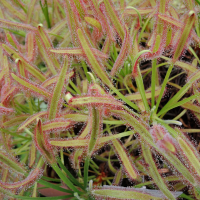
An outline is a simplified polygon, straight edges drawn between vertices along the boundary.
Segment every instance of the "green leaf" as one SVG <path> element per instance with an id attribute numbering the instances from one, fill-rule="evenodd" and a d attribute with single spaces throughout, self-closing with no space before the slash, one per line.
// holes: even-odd
<path id="1" fill-rule="evenodd" d="M 45 0 L 44 6 L 42 5 L 41 0 L 40 1 L 40 5 L 44 15 L 47 22 L 48 27 L 50 30 L 51 26 L 48 10 L 48 7 L 47 0 Z"/>
<path id="2" fill-rule="evenodd" d="M 164 110 L 170 106 L 171 105 L 175 104 L 188 90 L 197 79 L 199 79 L 200 72 L 199 70 L 193 73 L 193 74 L 185 85 L 170 99 L 165 105 L 158 114 L 159 115 L 163 112 L 162 110 Z"/>
<path id="3" fill-rule="evenodd" d="M 57 174 L 66 185 L 73 191 L 78 193 L 79 195 L 81 193 L 73 184 L 66 176 L 60 169 L 57 164 L 58 163 L 54 163 L 52 164 L 51 165 L 53 169 L 54 169 Z"/>
<path id="4" fill-rule="evenodd" d="M 15 60 L 18 59 L 19 59 L 25 64 L 26 68 L 26 70 L 27 70 L 34 76 L 42 82 L 46 80 L 45 76 L 37 69 L 25 59 L 22 55 L 18 53 L 12 48 L 5 44 L 2 44 L 3 49 L 9 54 L 12 55 Z"/>
<path id="5" fill-rule="evenodd" d="M 148 169 L 149 167 L 149 171 L 151 175 L 151 177 L 152 177 L 159 188 L 168 199 L 173 200 L 175 200 L 175 198 L 172 194 L 168 189 L 163 180 L 160 174 L 159 173 L 154 160 L 152 157 L 151 150 L 150 152 L 150 147 L 143 142 L 145 141 L 141 141 L 142 150 L 145 160 L 146 164 L 147 162 L 149 166 Z"/>
<path id="6" fill-rule="evenodd" d="M 84 189 L 83 185 L 80 183 L 79 184 L 79 180 L 78 182 L 76 178 L 74 178 L 74 177 L 65 166 L 64 166 L 59 157 L 57 157 L 57 161 L 59 165 L 64 171 L 72 182 L 73 183 L 80 187 L 80 188 Z"/>
<path id="7" fill-rule="evenodd" d="M 68 58 L 66 57 L 65 56 L 63 66 L 61 71 L 60 74 L 60 75 L 55 87 L 52 99 L 51 98 L 51 103 L 49 113 L 49 120 L 50 120 L 54 119 L 58 110 L 57 111 L 58 104 L 60 97 L 63 86 L 65 79 L 68 68 Z"/>
<path id="8" fill-rule="evenodd" d="M 88 156 L 91 156 L 93 152 L 97 142 L 98 138 L 99 134 L 100 136 L 101 127 L 100 129 L 101 118 L 101 114 L 99 109 L 94 107 L 92 107 L 91 110 L 91 119 L 89 119 L 92 123 L 91 135 L 90 136 L 88 147 Z"/>
<path id="9" fill-rule="evenodd" d="M 90 161 L 90 159 L 88 155 L 85 160 L 84 169 L 84 188 L 87 189 L 88 181 L 88 173 Z"/>
<path id="10" fill-rule="evenodd" d="M 173 68 L 173 64 L 171 64 L 168 69 L 167 73 L 163 82 L 162 85 L 161 91 L 159 96 L 157 100 L 155 112 L 156 114 L 157 111 L 161 100 L 166 86 L 171 72 Z"/>
<path id="11" fill-rule="evenodd" d="M 109 0 L 104 0 L 105 8 L 106 6 L 107 13 L 110 18 L 110 19 L 118 33 L 122 40 L 124 39 L 125 33 L 122 23 L 118 17 L 115 10 L 114 11 L 114 7 L 115 6 L 111 5 L 111 1 Z"/>
<path id="12" fill-rule="evenodd" d="M 164 199 L 164 195 L 161 194 L 160 191 L 156 190 L 145 189 L 135 188 L 128 188 L 113 186 L 104 186 L 100 189 L 94 189 L 92 190 L 92 194 L 103 199 L 103 198 L 108 197 L 116 199 L 116 200 L 119 199 L 141 200 L 145 199 L 146 200 L 152 200 L 150 199 L 156 200 L 160 200 Z"/>
<path id="13" fill-rule="evenodd" d="M 92 69 L 93 69 L 96 74 L 103 82 L 105 84 L 111 88 L 115 88 L 114 87 L 110 80 L 106 74 L 103 69 L 100 65 L 100 64 L 95 57 L 84 35 L 83 31 L 79 28 L 78 30 L 77 28 L 77 32 L 79 39 L 80 42 L 83 50 L 87 57 Z"/>
<path id="14" fill-rule="evenodd" d="M 170 107 L 165 107 L 167 108 L 161 110 L 158 114 L 157 116 L 159 116 L 163 114 L 164 113 L 165 113 L 170 110 L 179 106 L 183 106 L 181 107 L 186 108 L 192 110 L 196 112 L 194 109 L 196 107 L 197 110 L 198 108 L 198 107 L 194 105 L 189 105 L 192 107 L 185 107 L 189 104 L 186 103 L 190 103 L 188 102 L 196 98 L 197 96 L 198 95 L 193 95 L 183 100 L 178 102 L 171 105 L 168 106 Z"/>
<path id="15" fill-rule="evenodd" d="M 40 86 L 35 84 L 36 83 L 31 83 L 28 79 L 22 78 L 19 77 L 12 73 L 11 74 L 11 75 L 15 81 L 16 81 L 25 87 L 33 91 L 46 97 L 49 98 L 51 97 L 51 94 L 44 88 Z"/>

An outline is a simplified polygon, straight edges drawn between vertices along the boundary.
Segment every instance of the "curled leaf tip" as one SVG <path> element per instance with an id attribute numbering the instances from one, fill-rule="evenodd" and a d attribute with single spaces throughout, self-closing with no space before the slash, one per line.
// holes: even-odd
<path id="1" fill-rule="evenodd" d="M 38 27 L 43 27 L 43 24 L 39 23 L 41 24 L 38 24 Z"/>
<path id="2" fill-rule="evenodd" d="M 16 60 L 15 58 L 15 63 L 17 64 L 20 59 L 18 57 Z"/>
<path id="3" fill-rule="evenodd" d="M 189 17 L 194 14 L 196 13 L 192 10 L 191 10 L 188 15 L 189 15 Z"/>
<path id="4" fill-rule="evenodd" d="M 67 103 L 68 103 L 73 96 L 72 97 L 71 93 L 67 92 L 66 96 L 65 94 L 65 99 Z"/>
<path id="5" fill-rule="evenodd" d="M 90 76 L 94 83 L 96 82 L 96 81 L 92 73 L 91 72 L 87 72 Z"/>

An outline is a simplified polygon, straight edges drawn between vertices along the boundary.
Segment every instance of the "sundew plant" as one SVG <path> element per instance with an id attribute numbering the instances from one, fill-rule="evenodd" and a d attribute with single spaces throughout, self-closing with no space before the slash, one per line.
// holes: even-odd
<path id="1" fill-rule="evenodd" d="M 11 0 L 0 0 L 0 188 L 0 199 L 6 200 L 25 199 L 61 199 L 82 200 L 109 199 L 168 200 L 182 199 L 195 200 L 200 198 L 200 80 L 200 16 L 200 0 Z"/>

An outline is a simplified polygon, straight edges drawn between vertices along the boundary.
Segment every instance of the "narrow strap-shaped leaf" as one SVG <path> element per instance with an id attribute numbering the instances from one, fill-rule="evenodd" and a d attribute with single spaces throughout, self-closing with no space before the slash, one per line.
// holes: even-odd
<path id="1" fill-rule="evenodd" d="M 193 95 L 189 97 L 184 99 L 183 100 L 178 102 L 171 105 L 170 105 L 164 109 L 162 109 L 161 113 L 160 111 L 158 116 L 163 115 L 161 114 L 165 113 L 170 110 L 179 106 L 182 106 L 184 108 L 186 108 L 188 105 L 188 103 L 192 100 L 197 98 L 198 95 Z M 189 104 L 190 105 L 191 105 L 191 106 L 190 110 L 194 109 L 195 106 L 191 104 Z M 199 109 L 197 105 L 196 108 L 198 113 L 198 109 Z M 184 106 L 185 104 L 187 106 L 185 107 Z"/>
<path id="2" fill-rule="evenodd" d="M 81 19 L 83 19 L 85 15 L 85 10 L 83 4 L 81 0 L 76 0 L 78 1 L 74 1 L 75 5 L 77 9 Z"/>
<path id="3" fill-rule="evenodd" d="M 27 14 L 28 14 L 27 19 L 27 23 L 28 25 L 31 21 L 31 17 L 32 19 L 34 7 L 37 1 L 38 0 L 32 0 L 29 4 L 29 6 Z"/>
<path id="4" fill-rule="evenodd" d="M 76 21 L 77 19 L 75 15 L 75 11 L 74 13 L 71 7 L 70 2 L 69 0 L 65 0 L 64 3 L 65 3 L 65 7 L 66 15 L 68 26 L 70 30 L 71 34 L 70 34 L 72 38 L 74 45 L 74 46 L 78 46 L 77 43 L 77 35 L 76 31 L 75 31 L 78 26 L 77 25 L 77 21 Z"/>
<path id="5" fill-rule="evenodd" d="M 193 73 L 197 71 L 197 68 L 190 64 L 186 63 L 182 61 L 176 61 L 174 65 L 176 65 L 180 67 L 185 70 L 189 71 L 189 72 Z M 170 58 L 163 56 L 160 57 L 162 58 L 169 61 L 169 63 L 172 62 L 172 58 L 171 60 Z"/>
<path id="6" fill-rule="evenodd" d="M 138 14 L 136 10 L 131 7 L 132 8 L 128 7 L 124 10 L 124 15 L 132 15 L 137 16 Z M 151 13 L 152 13 L 153 9 L 151 8 L 146 8 L 144 9 L 140 8 L 142 9 L 137 9 L 141 16 L 142 15 L 147 15 Z"/>
<path id="7" fill-rule="evenodd" d="M 86 139 L 76 139 L 72 140 L 70 139 L 68 140 L 53 140 L 49 141 L 51 145 L 55 146 L 64 147 L 78 147 L 87 146 L 88 144 L 88 140 Z"/>
<path id="8" fill-rule="evenodd" d="M 80 122 L 86 122 L 88 120 L 88 116 L 83 114 L 75 113 L 73 114 L 66 114 L 61 116 L 64 118 L 65 118 L 69 119 L 73 121 Z"/>
<path id="9" fill-rule="evenodd" d="M 175 26 L 177 26 L 181 28 L 183 25 L 182 23 L 175 19 L 167 15 L 163 14 L 158 14 L 158 17 L 164 21 L 169 23 Z"/>
<path id="10" fill-rule="evenodd" d="M 114 76 L 115 74 L 123 64 L 126 58 L 129 53 L 130 47 L 131 42 L 130 37 L 128 30 L 128 29 L 125 25 L 125 32 L 124 41 L 123 41 L 121 49 L 119 54 L 114 64 L 110 74 L 112 75 L 110 76 Z"/>
<path id="11" fill-rule="evenodd" d="M 30 184 L 35 182 L 36 180 L 37 178 L 38 180 L 40 173 L 41 175 L 41 170 L 42 169 L 36 168 L 32 171 L 31 171 L 29 175 L 24 180 L 14 183 L 9 183 L 1 182 L 0 180 L 0 187 L 6 189 L 10 190 L 17 189 L 21 187 L 24 188 L 30 186 Z"/>
<path id="12" fill-rule="evenodd" d="M 112 152 L 110 149 L 108 160 L 108 164 L 109 168 L 111 171 L 111 172 L 115 174 L 119 171 L 121 171 L 121 175 L 122 173 L 122 166 L 120 170 L 116 170 L 112 165 L 110 159 L 110 157 L 112 153 Z M 115 176 L 116 178 L 116 175 Z M 120 176 L 120 178 L 121 178 L 121 177 Z M 113 181 L 114 183 L 114 180 Z M 117 181 L 118 181 L 118 180 L 117 179 Z"/>
<path id="13" fill-rule="evenodd" d="M 35 144 L 37 148 L 48 161 L 50 163 L 55 163 L 55 158 L 52 150 L 49 144 L 48 143 L 46 134 L 44 134 L 42 126 L 42 123 L 40 119 L 39 119 L 35 129 L 34 138 Z"/>
<path id="14" fill-rule="evenodd" d="M 31 32 L 27 34 L 26 39 L 26 44 L 25 42 L 26 47 L 28 60 L 33 61 L 36 55 L 37 49 L 36 45 L 35 34 Z"/>
<path id="15" fill-rule="evenodd" d="M 163 33 L 165 28 L 165 26 L 164 22 L 160 19 L 158 17 L 156 27 L 157 31 L 155 41 L 152 52 L 155 53 L 159 51 L 159 49 L 161 49 L 163 45 L 164 43 L 165 45 L 166 40 L 166 36 L 164 34 L 166 33 Z M 167 12 L 165 11 L 167 7 L 166 3 L 168 2 L 165 0 L 160 0 L 159 9 L 159 13 L 163 13 Z M 162 45 L 160 44 L 163 43 Z"/>
<path id="16" fill-rule="evenodd" d="M 4 77 L 5 73 L 5 69 L 3 68 L 0 73 L 0 80 L 1 82 Z"/>
<path id="17" fill-rule="evenodd" d="M 38 183 L 45 186 L 49 188 L 56 189 L 58 191 L 69 193 L 73 193 L 73 191 L 63 188 L 55 184 L 53 184 L 44 180 L 43 181 L 43 176 L 41 179 L 37 180 Z"/>
<path id="18" fill-rule="evenodd" d="M 27 74 L 25 69 L 25 65 L 20 59 L 16 59 L 15 62 L 17 66 L 19 73 L 21 76 L 26 78 L 27 77 L 26 73 Z"/>
<path id="19" fill-rule="evenodd" d="M 177 45 L 176 48 L 174 55 L 173 56 L 173 60 L 172 58 L 173 63 L 179 58 L 182 52 L 188 38 L 195 21 L 195 15 L 194 11 L 190 11 L 189 15 L 188 13 L 188 18 L 186 19 L 184 28 L 181 35 Z"/>
<path id="20" fill-rule="evenodd" d="M 32 168 L 35 162 L 36 158 L 36 150 L 37 150 L 33 141 L 31 144 L 29 156 L 29 167 Z"/>
<path id="21" fill-rule="evenodd" d="M 58 110 L 58 104 L 60 97 L 63 86 L 65 79 L 68 68 L 68 59 L 69 58 L 65 57 L 63 62 L 63 66 L 61 71 L 60 74 L 59 78 L 57 82 L 54 90 L 52 100 L 51 98 L 51 103 L 49 113 L 49 120 L 54 119 Z"/>
<path id="22" fill-rule="evenodd" d="M 58 164 L 60 165 L 60 166 L 68 176 L 71 181 L 78 186 L 83 189 L 84 189 L 83 185 L 75 178 L 74 177 L 69 171 L 63 164 L 60 159 L 60 158 L 57 157 Z"/>
<path id="23" fill-rule="evenodd" d="M 36 118 L 40 118 L 40 117 L 48 114 L 48 112 L 44 111 L 40 112 L 39 112 L 33 115 L 28 118 L 26 119 L 28 120 L 24 120 L 24 122 L 18 127 L 18 131 L 20 131 L 29 125 L 34 122 L 34 120 L 38 119 Z"/>
<path id="24" fill-rule="evenodd" d="M 65 28 L 67 21 L 66 23 L 66 19 L 60 19 L 59 22 L 57 22 L 54 26 L 54 28 L 53 26 L 49 32 L 48 32 L 50 40 L 52 41 L 57 37 L 61 37 L 62 39 L 62 36 L 59 36 L 60 31 L 61 31 Z M 59 4 L 58 1 L 57 3 Z"/>
<path id="25" fill-rule="evenodd" d="M 12 15 L 16 16 L 18 18 L 23 21 L 26 21 L 26 16 L 24 15 L 15 8 L 10 2 L 5 0 L 1 0 L 1 2 L 3 5 L 4 6 L 7 8 L 10 13 L 12 13 Z"/>
<path id="26" fill-rule="evenodd" d="M 100 189 L 93 189 L 91 193 L 98 198 L 98 197 L 103 199 L 104 198 L 108 199 L 110 198 L 118 200 L 118 199 L 122 199 L 139 200 L 145 199 L 149 200 L 153 199 L 154 200 L 162 200 L 164 196 L 164 195 L 157 190 L 153 190 L 136 188 L 129 188 L 113 186 L 105 186 L 105 185 Z"/>
<path id="27" fill-rule="evenodd" d="M 66 176 L 61 170 L 58 166 L 57 163 L 54 163 L 51 165 L 52 167 L 64 183 L 71 189 L 75 192 L 78 192 L 76 193 L 80 194 L 80 192 Z"/>
<path id="28" fill-rule="evenodd" d="M 78 138 L 76 139 L 72 139 L 74 140 L 69 139 L 61 140 L 51 140 L 49 141 L 51 145 L 55 146 L 66 147 L 74 147 L 72 146 L 77 147 L 75 146 L 79 147 L 83 146 L 83 147 L 88 145 L 89 139 Z M 135 133 L 132 131 L 126 131 L 128 132 L 121 133 L 114 135 L 103 137 L 102 137 L 98 140 L 98 144 L 105 144 L 105 143 L 110 141 L 111 140 L 123 137 L 129 136 Z"/>
<path id="29" fill-rule="evenodd" d="M 113 107 L 122 107 L 123 105 L 122 103 L 112 98 L 108 97 L 102 97 L 92 96 L 89 96 L 85 97 L 79 97 L 70 99 L 69 104 L 69 105 L 74 106 L 80 106 L 92 104 L 95 105 L 109 105 Z"/>
<path id="30" fill-rule="evenodd" d="M 188 102 L 183 104 L 180 106 L 186 109 L 190 110 L 194 112 L 200 113 L 200 107 L 198 105 L 194 104 L 192 102 Z"/>
<path id="31" fill-rule="evenodd" d="M 7 190 L 0 187 L 0 193 L 1 193 L 0 197 L 3 198 L 6 196 L 6 197 L 10 196 L 8 197 L 14 196 L 14 194 Z M 16 196 L 17 196 L 17 195 L 16 194 Z"/>
<path id="32" fill-rule="evenodd" d="M 133 64 L 133 69 L 132 73 L 133 77 L 137 77 L 138 75 L 138 70 L 137 65 L 138 67 L 138 62 L 142 55 L 146 54 L 150 54 L 153 53 L 149 50 L 143 50 L 141 51 L 134 57 L 132 62 Z"/>
<path id="33" fill-rule="evenodd" d="M 117 15 L 116 11 L 114 10 L 114 6 L 112 5 L 110 0 L 104 0 L 104 2 L 107 12 L 108 15 L 115 28 L 122 40 L 124 39 L 125 35 L 125 33 L 122 23 Z"/>
<path id="34" fill-rule="evenodd" d="M 84 188 L 87 189 L 88 181 L 88 174 L 89 168 L 90 158 L 88 155 L 85 160 L 84 169 Z"/>
<path id="35" fill-rule="evenodd" d="M 146 98 L 144 85 L 141 73 L 139 66 L 139 63 L 137 66 L 137 74 L 139 75 L 135 76 L 136 83 L 139 91 L 142 98 L 143 104 L 144 102 L 145 109 L 146 111 L 150 111 L 150 109 Z M 154 87 L 153 89 L 155 89 Z"/>
<path id="36" fill-rule="evenodd" d="M 36 41 L 38 48 L 38 49 L 41 54 L 44 61 L 53 75 L 57 75 L 57 70 L 56 72 L 55 66 L 50 55 L 49 54 L 46 48 L 45 49 L 42 43 L 40 38 L 36 35 Z"/>
<path id="37" fill-rule="evenodd" d="M 9 71 L 10 71 L 9 67 L 8 60 L 7 56 L 4 55 L 3 57 L 3 61 L 5 72 L 5 77 L 4 75 L 5 79 L 5 83 L 9 85 L 10 85 L 10 76 L 8 75 L 10 75 Z"/>
<path id="38" fill-rule="evenodd" d="M 173 153 L 169 152 L 165 153 L 164 155 L 168 161 L 170 161 L 171 164 L 186 178 L 192 185 L 196 185 L 194 178 L 190 172 L 184 165 Z"/>
<path id="39" fill-rule="evenodd" d="M 172 28 L 170 25 L 167 29 L 167 34 L 166 38 L 167 36 L 166 41 L 166 47 L 168 47 L 170 45 L 172 37 Z"/>
<path id="40" fill-rule="evenodd" d="M 133 127 L 134 130 L 138 132 L 141 136 L 142 137 L 150 144 L 153 146 L 155 146 L 153 142 L 153 140 L 151 136 L 151 135 L 147 129 L 146 125 L 144 124 L 133 116 L 124 111 L 120 110 L 114 110 L 110 111 L 114 114 L 115 114 L 119 116 L 125 120 L 127 124 L 128 124 L 132 127 Z"/>
<path id="41" fill-rule="evenodd" d="M 90 17 L 86 17 L 84 18 L 87 23 L 93 26 L 99 30 L 100 32 L 102 29 L 100 22 L 94 18 Z"/>
<path id="42" fill-rule="evenodd" d="M 51 77 L 42 83 L 41 86 L 45 88 L 51 85 L 52 84 L 56 83 L 58 81 L 59 77 L 59 75 Z M 67 73 L 65 77 L 65 80 L 69 80 L 74 74 L 74 71 L 70 71 L 72 72 Z"/>
<path id="43" fill-rule="evenodd" d="M 52 48 L 52 45 L 50 39 L 44 29 L 42 24 L 39 24 L 38 27 L 38 32 L 42 42 L 43 42 L 45 48 Z"/>
<path id="44" fill-rule="evenodd" d="M 87 124 L 82 132 L 79 137 L 79 139 L 84 139 L 91 131 L 92 127 L 90 123 L 88 121 Z"/>
<path id="45" fill-rule="evenodd" d="M 21 51 L 21 48 L 18 41 L 17 40 L 14 34 L 7 32 L 6 33 L 6 39 L 10 44 L 11 45 L 16 49 L 19 49 L 17 50 Z"/>
<path id="46" fill-rule="evenodd" d="M 40 39 L 41 43 L 42 41 L 43 47 L 43 49 L 44 47 L 48 56 L 52 61 L 55 67 L 58 69 L 60 68 L 60 65 L 57 59 L 54 55 L 49 52 L 49 48 L 50 49 L 54 46 L 51 43 L 51 41 L 47 34 L 42 25 L 38 25 L 38 31 Z"/>
<path id="47" fill-rule="evenodd" d="M 14 112 L 13 108 L 7 108 L 3 106 L 0 106 L 0 115 L 4 114 L 2 115 L 8 115 Z"/>
<path id="48" fill-rule="evenodd" d="M 156 67 L 157 59 L 153 59 L 152 62 L 152 71 L 151 86 L 151 92 L 152 90 L 151 95 L 152 93 L 151 98 L 151 106 L 153 109 L 155 102 L 155 94 L 156 80 Z"/>
<path id="49" fill-rule="evenodd" d="M 169 6 L 169 11 L 171 15 L 174 19 L 179 20 L 179 16 L 177 10 L 177 9 L 172 6 Z"/>
<path id="50" fill-rule="evenodd" d="M 173 64 L 170 64 L 169 69 L 168 67 L 167 73 L 162 84 L 161 91 L 157 100 L 156 104 L 155 113 L 157 112 L 160 102 L 164 93 L 165 88 L 167 84 L 170 74 L 173 68 Z"/>
<path id="51" fill-rule="evenodd" d="M 101 113 L 99 108 L 92 107 L 90 113 L 91 111 L 90 115 L 91 115 L 90 117 L 92 121 L 91 123 L 92 123 L 91 135 L 90 136 L 88 148 L 88 156 L 91 156 L 96 145 L 98 138 L 100 135 L 100 131 L 101 115 L 103 113 Z"/>
<path id="52" fill-rule="evenodd" d="M 9 105 L 10 99 L 11 98 L 19 91 L 19 88 L 17 87 L 12 87 L 12 89 L 11 87 L 9 91 L 6 92 L 8 93 L 4 94 L 6 95 L 1 97 L 1 101 L 2 105 L 6 106 Z"/>
<path id="53" fill-rule="evenodd" d="M 182 137 L 178 137 L 177 140 L 179 145 L 183 152 L 183 155 L 189 160 L 190 164 L 190 166 L 192 166 L 195 170 L 199 177 L 200 175 L 200 159 L 198 153 L 194 147 L 187 141 L 186 142 L 186 137 L 184 140 Z"/>
<path id="54" fill-rule="evenodd" d="M 67 129 L 72 124 L 71 121 L 70 121 L 66 119 L 62 119 L 58 118 L 59 119 L 56 119 L 52 121 L 48 122 L 48 121 L 43 124 L 43 131 L 49 131 L 63 129 Z"/>
<path id="55" fill-rule="evenodd" d="M 7 155 L 2 149 L 0 152 L 0 161 L 8 166 L 14 170 L 15 172 L 19 173 L 24 174 L 26 173 L 26 169 L 18 162 L 9 155 Z"/>
<path id="56" fill-rule="evenodd" d="M 80 170 L 80 162 L 81 162 L 80 158 L 82 158 L 84 151 L 84 150 L 85 149 L 81 148 L 76 150 L 71 154 L 71 161 L 74 169 L 79 170 Z"/>
<path id="57" fill-rule="evenodd" d="M 103 82 L 103 83 L 112 88 L 114 87 L 111 82 L 110 80 L 100 65 L 100 64 L 95 57 L 84 35 L 82 30 L 80 29 L 78 29 L 77 32 L 79 40 L 83 50 L 87 57 L 92 69 L 93 69 L 96 74 Z"/>
<path id="58" fill-rule="evenodd" d="M 112 140 L 111 141 L 114 139 L 120 138 L 124 137 L 129 136 L 135 133 L 134 131 L 125 131 L 127 132 L 119 133 L 117 134 L 104 137 L 101 137 L 99 140 L 100 145 L 102 143 L 110 142 L 108 141 Z"/>
<path id="59" fill-rule="evenodd" d="M 82 48 L 74 47 L 76 48 L 72 48 L 58 49 L 52 49 L 50 50 L 52 53 L 61 54 L 78 55 L 82 55 L 84 54 L 84 50 L 83 52 Z M 97 49 L 93 48 L 91 48 L 91 49 L 95 56 L 101 57 L 102 58 L 106 58 L 107 60 L 108 56 L 107 54 L 106 56 L 106 54 L 102 52 Z"/>
<path id="60" fill-rule="evenodd" d="M 123 174 L 122 169 L 120 169 L 115 172 L 115 176 L 113 180 L 113 183 L 112 184 L 117 186 L 120 185 L 121 180 L 122 182 Z"/>
<path id="61" fill-rule="evenodd" d="M 152 53 L 155 53 L 159 50 L 162 37 L 161 39 L 160 35 L 156 35 L 155 43 L 154 44 L 153 48 Z"/>
<path id="62" fill-rule="evenodd" d="M 0 19 L 0 23 L 2 27 L 3 24 L 4 27 L 8 27 L 12 29 L 16 29 L 16 30 L 18 29 L 19 31 L 19 29 L 31 31 L 37 31 L 37 28 L 34 27 L 29 25 L 30 24 L 21 23 L 8 20 L 4 19 Z"/>
<path id="63" fill-rule="evenodd" d="M 7 182 L 7 180 L 9 177 L 9 170 L 5 168 L 6 169 L 2 169 L 2 177 L 1 181 L 3 182 Z"/>
<path id="64" fill-rule="evenodd" d="M 181 28 L 185 26 L 185 24 L 180 22 L 181 21 L 179 21 L 174 17 L 170 17 L 169 15 L 163 14 L 158 14 L 158 17 L 164 21 L 170 24 L 179 28 Z M 194 30 L 191 30 L 191 35 L 196 42 L 199 42 L 199 38 L 196 34 Z"/>
<path id="65" fill-rule="evenodd" d="M 109 48 L 111 40 L 109 36 L 107 36 L 105 40 L 104 44 L 102 48 L 102 52 L 106 54 L 108 54 L 109 50 Z"/>
<path id="66" fill-rule="evenodd" d="M 193 176 L 190 172 L 185 166 L 172 152 L 168 151 L 164 152 L 166 153 L 162 152 L 161 152 L 170 163 L 181 173 L 182 173 L 183 176 L 193 185 L 195 185 L 196 184 Z M 163 122 L 158 122 L 161 124 L 168 130 L 173 137 L 177 138 L 178 136 L 178 135 L 177 131 L 170 127 L 170 126 Z"/>
<path id="67" fill-rule="evenodd" d="M 175 198 L 170 191 L 169 191 L 162 178 L 158 171 L 157 166 L 156 168 L 155 162 L 152 157 L 151 150 L 150 152 L 150 147 L 143 142 L 145 141 L 141 141 L 142 150 L 144 158 L 145 158 L 145 162 L 148 163 L 149 167 L 149 171 L 151 176 L 154 180 L 158 187 L 168 199 L 173 200 L 175 200 Z"/>
<path id="68" fill-rule="evenodd" d="M 31 74 L 42 82 L 46 80 L 46 79 L 42 73 L 38 70 L 31 64 L 21 55 L 17 53 L 14 49 L 5 44 L 2 44 L 3 49 L 9 54 L 12 55 L 15 60 L 19 58 L 26 66 L 26 68 Z"/>
<path id="69" fill-rule="evenodd" d="M 170 99 L 160 111 L 158 114 L 158 117 L 163 111 L 161 110 L 164 110 L 169 107 L 169 106 L 174 104 L 179 101 L 179 100 L 188 90 L 197 79 L 199 79 L 200 73 L 200 71 L 196 71 L 189 79 L 185 85 Z"/>
<path id="70" fill-rule="evenodd" d="M 90 3 L 91 6 L 94 11 L 95 15 L 96 18 L 99 19 L 100 23 L 101 21 L 102 31 L 103 31 L 109 35 L 106 35 L 110 38 L 110 42 L 112 39 L 112 41 L 114 40 L 111 29 L 109 23 L 104 15 L 101 11 L 97 1 L 95 0 L 91 0 Z"/>
<path id="71" fill-rule="evenodd" d="M 120 159 L 120 160 L 122 163 L 125 169 L 125 170 L 128 174 L 131 180 L 132 179 L 136 179 L 138 175 L 138 173 L 135 167 L 132 162 L 130 157 L 120 141 L 116 139 L 113 139 L 112 142 L 114 146 L 116 152 Z"/>
<path id="72" fill-rule="evenodd" d="M 12 118 L 9 120 L 4 122 L 3 125 L 4 127 L 8 127 L 12 126 L 17 125 L 23 122 L 29 117 L 30 117 L 29 113 L 28 115 L 23 115 L 17 116 L 13 118 Z"/>
<path id="73" fill-rule="evenodd" d="M 51 95 L 46 89 L 41 87 L 42 86 L 37 85 L 34 83 L 32 83 L 26 79 L 21 77 L 21 78 L 12 73 L 11 74 L 11 75 L 15 81 L 16 81 L 25 87 L 25 88 L 30 89 L 30 90 L 42 95 L 48 98 L 52 97 L 51 96 Z"/>

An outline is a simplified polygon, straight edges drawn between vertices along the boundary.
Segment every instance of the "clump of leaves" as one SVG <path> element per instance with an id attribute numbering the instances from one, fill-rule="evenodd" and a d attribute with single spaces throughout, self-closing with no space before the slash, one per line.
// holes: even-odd
<path id="1" fill-rule="evenodd" d="M 0 22 L 1 32 L 0 55 L 0 88 L 1 92 L 0 101 L 0 135 L 1 147 L 0 152 L 1 172 L 0 191 L 1 199 L 101 199 L 175 199 L 179 197 L 187 199 L 200 199 L 200 160 L 198 140 L 194 142 L 186 133 L 199 134 L 199 127 L 191 127 L 189 122 L 184 120 L 188 111 L 192 113 L 198 123 L 200 119 L 199 94 L 199 79 L 200 73 L 198 67 L 200 63 L 198 51 L 200 39 L 199 14 L 199 1 L 187 0 L 183 1 L 148 0 L 144 1 L 122 0 L 75 0 L 26 1 L 16 0 L 9 1 L 0 0 Z M 183 85 L 179 77 L 183 77 L 183 73 L 187 79 Z M 51 194 L 51 190 L 56 193 Z"/>

